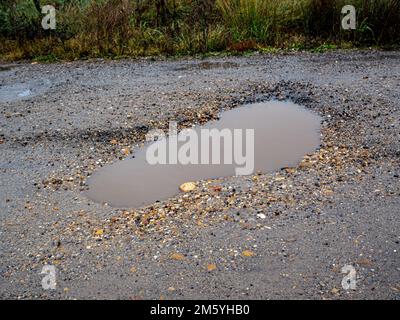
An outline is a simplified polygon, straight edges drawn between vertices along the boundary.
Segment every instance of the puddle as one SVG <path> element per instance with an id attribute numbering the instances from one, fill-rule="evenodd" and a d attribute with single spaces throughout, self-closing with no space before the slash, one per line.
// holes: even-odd
<path id="1" fill-rule="evenodd" d="M 222 113 L 219 120 L 210 122 L 203 126 L 194 128 L 194 132 L 198 133 L 203 129 L 243 129 L 242 141 L 243 145 L 242 155 L 246 155 L 248 141 L 245 134 L 245 129 L 254 129 L 254 172 L 272 172 L 285 167 L 296 166 L 305 154 L 313 152 L 320 145 L 320 117 L 302 107 L 291 102 L 270 101 L 270 102 L 245 105 Z M 235 175 L 238 166 L 234 160 L 232 164 L 180 164 L 178 159 L 178 164 L 149 164 L 146 157 L 146 151 L 157 143 L 170 142 L 171 137 L 152 143 L 148 143 L 143 147 L 134 151 L 134 158 L 126 159 L 104 167 L 95 172 L 88 180 L 89 189 L 86 193 L 87 197 L 95 202 L 106 203 L 112 206 L 121 208 L 134 207 L 139 207 L 169 198 L 179 193 L 179 186 L 184 182 L 231 176 Z M 225 147 L 224 139 L 221 139 L 221 143 L 218 149 L 221 151 L 221 160 L 225 159 L 224 155 Z M 184 142 L 178 142 L 178 155 L 182 146 Z M 198 159 L 202 158 L 199 146 Z M 209 150 L 211 150 L 213 142 L 211 139 Z M 230 145 L 236 146 L 234 142 Z M 213 159 L 211 154 L 209 160 Z M 233 133 L 231 137 L 236 137 Z M 182 135 L 181 131 L 178 136 Z"/>
<path id="2" fill-rule="evenodd" d="M 0 85 L 0 102 L 12 102 L 26 99 L 31 98 L 44 93 L 50 88 L 51 84 L 50 80 L 44 79 L 45 80 L 40 80 L 23 83 L 16 83 L 4 85 Z"/>
<path id="3" fill-rule="evenodd" d="M 223 69 L 227 69 L 240 67 L 240 65 L 236 63 L 227 61 L 223 62 L 215 62 L 203 61 L 205 62 L 193 63 L 189 64 L 182 66 L 181 66 L 174 68 L 174 71 L 189 70 L 204 70 L 219 69 L 219 68 Z"/>
<path id="4" fill-rule="evenodd" d="M 19 93 L 18 92 L 18 97 L 26 97 L 30 95 L 32 94 L 30 93 L 32 93 L 30 89 L 28 89 L 23 91 Z"/>

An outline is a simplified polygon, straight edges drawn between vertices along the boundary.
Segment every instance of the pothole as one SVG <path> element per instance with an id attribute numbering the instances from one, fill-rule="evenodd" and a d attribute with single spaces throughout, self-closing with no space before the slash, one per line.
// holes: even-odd
<path id="1" fill-rule="evenodd" d="M 167 199 L 177 194 L 182 183 L 206 179 L 226 177 L 236 175 L 249 175 L 258 172 L 266 173 L 297 165 L 305 154 L 312 153 L 320 145 L 320 117 L 301 106 L 288 101 L 284 102 L 271 101 L 245 105 L 222 113 L 219 120 L 188 130 L 183 130 L 177 136 L 174 132 L 165 138 L 160 138 L 157 142 L 148 143 L 134 151 L 134 158 L 126 159 L 104 167 L 97 171 L 88 180 L 89 190 L 85 193 L 87 197 L 96 202 L 103 203 L 122 208 L 139 207 Z M 174 127 L 170 123 L 170 130 Z"/>

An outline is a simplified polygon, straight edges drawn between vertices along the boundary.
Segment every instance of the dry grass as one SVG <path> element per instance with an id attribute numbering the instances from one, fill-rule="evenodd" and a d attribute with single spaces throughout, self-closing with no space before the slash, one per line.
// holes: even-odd
<path id="1" fill-rule="evenodd" d="M 325 49 L 331 44 L 351 46 L 380 45 L 398 45 L 400 41 L 400 0 L 352 0 L 357 10 L 358 20 L 357 31 L 344 31 L 340 29 L 341 7 L 347 2 L 343 0 L 139 0 L 94 0 L 85 4 L 85 0 L 55 0 L 57 11 L 57 30 L 47 31 L 40 28 L 40 17 L 31 0 L 3 0 L 0 4 L 0 56 L 4 59 L 26 59 L 37 58 L 47 60 L 92 57 L 110 57 L 167 54 L 190 54 L 204 52 L 229 50 L 238 52 L 273 47 L 298 49 L 324 46 Z"/>

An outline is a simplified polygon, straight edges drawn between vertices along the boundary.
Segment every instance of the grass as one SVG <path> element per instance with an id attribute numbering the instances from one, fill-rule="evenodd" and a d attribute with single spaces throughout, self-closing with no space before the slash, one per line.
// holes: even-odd
<path id="1" fill-rule="evenodd" d="M 33 0 L 3 0 L 0 4 L 0 58 L 5 60 L 34 59 L 40 61 L 68 60 L 100 57 L 107 58 L 164 55 L 188 55 L 227 52 L 241 54 L 256 50 L 263 52 L 275 52 L 281 50 L 310 50 L 314 52 L 323 52 L 334 48 L 372 46 L 385 47 L 398 46 L 400 42 L 400 0 L 394 0 L 278 0 L 99 0 L 41 0 L 41 5 L 50 4 L 56 5 L 57 30 L 44 30 L 41 26 L 42 15 L 36 8 Z M 341 7 L 351 2 L 357 9 L 357 30 L 341 30 Z"/>
<path id="2" fill-rule="evenodd" d="M 312 49 L 311 51 L 315 53 L 321 53 L 325 52 L 329 50 L 332 50 L 337 48 L 337 46 L 333 44 L 323 44 L 319 46 Z"/>

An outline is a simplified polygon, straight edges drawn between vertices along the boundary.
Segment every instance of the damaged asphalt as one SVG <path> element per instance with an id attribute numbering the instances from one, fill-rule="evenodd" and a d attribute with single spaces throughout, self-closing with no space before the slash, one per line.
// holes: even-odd
<path id="1" fill-rule="evenodd" d="M 399 175 L 400 143 L 400 52 L 366 51 L 333 51 L 322 54 L 303 53 L 198 59 L 156 60 L 149 59 L 110 61 L 99 60 L 49 64 L 14 63 L 0 69 L 0 258 L 0 296 L 4 299 L 256 299 L 398 299 L 400 295 L 399 223 L 400 193 Z M 177 121 L 180 129 L 218 118 L 219 112 L 250 102 L 266 101 L 271 99 L 291 100 L 322 116 L 320 149 L 304 158 L 298 166 L 266 174 L 199 181 L 194 191 L 177 195 L 167 200 L 141 208 L 113 208 L 105 204 L 91 202 L 84 195 L 87 178 L 97 169 L 107 164 L 133 155 L 135 148 L 143 142 L 146 132 L 155 128 L 167 128 L 169 121 Z M 41 271 L 45 264 L 56 266 L 56 290 L 43 290 Z M 344 265 L 352 265 L 356 272 L 356 288 L 348 291 L 342 287 Z"/>

